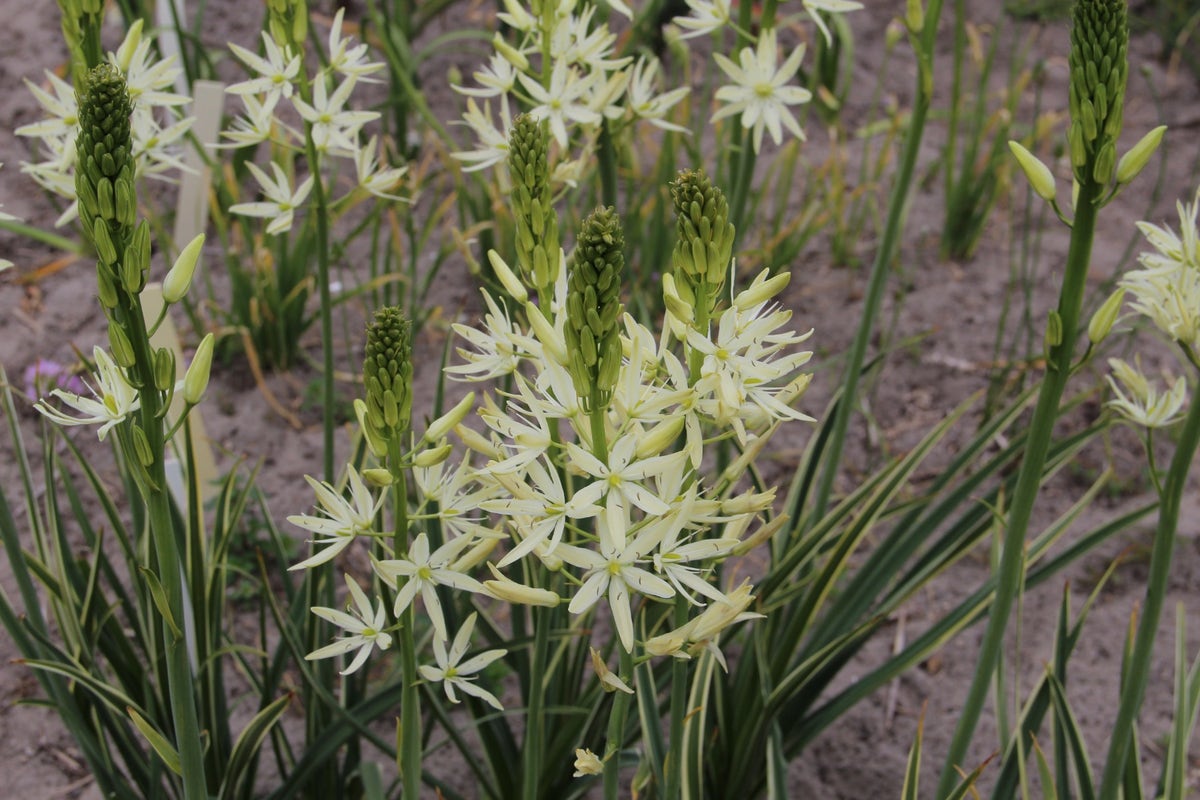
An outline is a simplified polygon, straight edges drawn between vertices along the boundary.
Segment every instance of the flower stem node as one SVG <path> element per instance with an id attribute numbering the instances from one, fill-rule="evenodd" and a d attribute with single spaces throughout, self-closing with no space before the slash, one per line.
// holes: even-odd
<path id="1" fill-rule="evenodd" d="M 199 234 L 184 247 L 164 280 L 162 288 L 162 295 L 165 302 L 172 305 L 185 297 L 189 289 L 198 264 L 205 238 L 204 234 Z"/>

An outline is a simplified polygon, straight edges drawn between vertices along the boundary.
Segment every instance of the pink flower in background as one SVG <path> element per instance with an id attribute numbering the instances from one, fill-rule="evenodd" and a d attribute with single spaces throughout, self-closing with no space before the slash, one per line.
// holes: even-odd
<path id="1" fill-rule="evenodd" d="M 83 394 L 85 387 L 82 379 L 69 368 L 57 362 L 47 359 L 39 358 L 25 368 L 23 375 L 25 394 L 30 400 L 36 401 L 54 389 L 61 389 L 73 394 Z"/>

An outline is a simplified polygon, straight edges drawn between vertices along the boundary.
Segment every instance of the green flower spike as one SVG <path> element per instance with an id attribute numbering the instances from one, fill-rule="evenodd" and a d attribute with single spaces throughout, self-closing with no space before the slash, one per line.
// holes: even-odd
<path id="1" fill-rule="evenodd" d="M 623 307 L 619 299 L 624 269 L 624 239 L 619 217 L 611 207 L 597 209 L 584 220 L 572 256 L 568 279 L 566 340 L 569 356 L 569 370 L 584 411 L 594 416 L 606 410 L 616 383 L 622 354 L 618 322 Z"/>
<path id="2" fill-rule="evenodd" d="M 1111 180 L 1116 163 L 1116 143 L 1121 131 L 1128 67 L 1127 55 L 1128 35 L 1126 0 L 1079 0 L 1074 7 L 1069 58 L 1071 124 L 1067 135 L 1076 179 L 1080 184 L 1091 181 L 1104 186 Z"/>
<path id="3" fill-rule="evenodd" d="M 79 99 L 80 132 L 76 142 L 79 163 L 76 175 L 76 190 L 82 227 L 93 243 L 99 256 L 101 295 L 110 298 L 109 285 L 122 287 L 131 294 L 137 294 L 144 285 L 149 262 L 149 230 L 144 223 L 135 230 L 136 202 L 130 121 L 132 107 L 125 81 L 119 70 L 108 64 L 102 64 L 89 72 L 84 91 Z"/>
<path id="4" fill-rule="evenodd" d="M 367 399 L 366 425 L 370 428 L 366 434 L 388 443 L 408 429 L 411 415 L 412 387 L 411 326 L 398 307 L 387 307 L 377 311 L 367 330 L 366 352 L 363 370 Z"/>
<path id="5" fill-rule="evenodd" d="M 516 225 L 518 263 L 526 284 L 536 289 L 544 304 L 552 299 L 559 268 L 559 242 L 557 217 L 552 206 L 548 166 L 549 132 L 545 120 L 539 123 L 526 113 L 515 118 L 509 142 L 509 167 L 512 184 L 512 202 Z"/>
<path id="6" fill-rule="evenodd" d="M 685 302 L 694 303 L 696 328 L 704 333 L 724 285 L 731 262 L 735 231 L 729 220 L 729 206 L 724 194 L 701 169 L 681 171 L 671 187 L 677 222 L 677 239 L 673 254 L 674 280 Z"/>

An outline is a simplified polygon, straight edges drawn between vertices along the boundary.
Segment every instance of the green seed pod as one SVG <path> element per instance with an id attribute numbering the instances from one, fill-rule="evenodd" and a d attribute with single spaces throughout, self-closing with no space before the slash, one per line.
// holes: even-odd
<path id="1" fill-rule="evenodd" d="M 569 365 L 573 383 L 585 412 L 595 413 L 597 406 L 607 407 L 616 381 L 615 370 L 603 366 L 612 360 L 620 364 L 621 347 L 617 322 L 622 309 L 620 297 L 624 268 L 624 238 L 619 217 L 612 208 L 598 208 L 583 221 L 568 273 L 566 344 L 571 357 Z"/>
<path id="2" fill-rule="evenodd" d="M 378 310 L 368 327 L 363 373 L 366 390 L 367 417 L 378 439 L 390 440 L 408 429 L 411 417 L 412 385 L 411 334 L 410 324 L 398 307 L 388 307 Z"/>

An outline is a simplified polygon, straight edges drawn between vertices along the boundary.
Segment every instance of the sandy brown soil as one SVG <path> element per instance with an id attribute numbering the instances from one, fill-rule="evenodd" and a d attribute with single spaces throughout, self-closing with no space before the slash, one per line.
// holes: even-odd
<path id="1" fill-rule="evenodd" d="M 895 354 L 868 393 L 874 426 L 855 422 L 845 487 L 886 454 L 903 451 L 951 408 L 985 384 L 1017 234 L 1018 209 L 998 205 L 975 257 L 960 264 L 939 259 L 937 244 L 943 217 L 940 176 L 916 190 L 885 320 L 899 303 L 892 341 L 921 334 L 920 342 Z M 926 705 L 927 773 L 938 768 L 974 667 L 981 629 L 978 625 L 948 645 L 942 653 L 848 713 L 792 766 L 792 798 L 897 797 L 918 713 Z M 0 254 L 17 265 L 0 280 L 0 362 L 14 379 L 37 357 L 71 361 L 73 346 L 85 350 L 104 339 L 104 323 L 93 299 L 93 272 L 82 260 L 33 282 L 25 279 L 58 254 L 27 240 L 0 232 Z M 230 455 L 264 460 L 261 484 L 280 520 L 311 502 L 300 475 L 319 471 L 319 415 L 300 404 L 304 386 L 315 377 L 305 371 L 270 379 L 271 388 L 300 418 L 304 428 L 295 431 L 267 407 L 253 383 L 235 369 L 215 376 L 206 422 L 214 441 Z M 50 710 L 17 704 L 38 694 L 28 669 L 8 662 L 17 655 L 9 637 L 0 633 L 0 795 L 33 799 L 88 796 L 90 784 L 80 755 Z M 37 81 L 66 60 L 53 2 L 9 3 L 4 7 L 7 46 L 0 58 L 0 84 L 10 88 L 0 99 L 0 161 L 5 162 L 0 200 L 8 212 L 47 228 L 57 213 L 17 167 L 28 151 L 10 130 L 37 118 L 38 108 L 19 80 Z M 1160 43 L 1142 32 L 1134 39 L 1124 147 L 1159 122 L 1170 125 L 1171 168 L 1149 219 L 1177 224 L 1173 203 L 1194 193 L 1200 139 L 1200 87 L 1192 73 L 1170 71 L 1156 58 Z M 1127 620 L 1142 596 L 1145 554 L 1122 567 L 1097 604 L 1073 665 L 1069 690 L 1094 759 L 1102 756 L 1116 704 L 1119 654 Z M 820 365 L 846 349 L 858 323 L 866 271 L 835 266 L 820 236 L 797 262 L 787 300 L 802 327 L 815 326 L 817 377 L 806 408 L 819 412 L 839 369 Z M 896 638 L 911 637 L 985 577 L 987 555 L 979 553 L 936 582 L 876 639 L 841 680 L 845 686 L 883 657 Z M 1052 624 L 1063 581 L 1055 581 L 1028 596 L 1009 656 L 1019 661 L 1020 687 L 1027 691 L 1050 654 Z M 1113 274 L 1133 232 L 1132 222 L 1147 215 L 1152 176 L 1121 196 L 1104 214 L 1091 273 L 1093 292 Z M 903 10 L 903 2 L 888 0 L 852 17 L 859 64 L 846 114 L 858 124 L 876 78 L 885 23 Z M 1193 491 L 1185 504 L 1167 609 L 1183 601 L 1193 621 L 1200 610 L 1200 512 Z M 1066 26 L 1021 24 L 1015 31 L 1031 45 L 1030 62 L 1044 62 L 1048 107 L 1066 106 Z M 1165 614 L 1141 733 L 1151 752 L 1169 722 L 1174 614 Z M 1146 498 L 1140 456 L 1130 436 L 1114 438 L 1115 465 L 1129 490 L 1104 499 L 1086 512 L 1080 530 Z M 212 0 L 203 37 L 214 47 L 230 38 L 247 44 L 257 34 L 257 6 Z M 1065 229 L 1052 224 L 1045 234 L 1032 316 L 1038 326 L 1055 298 L 1067 240 Z M 1049 488 L 1037 518 L 1044 521 L 1071 503 L 1104 465 L 1104 454 L 1090 453 Z M 1147 529 L 1127 532 L 1070 572 L 1076 609 L 1107 562 L 1125 547 L 1148 542 Z M 900 51 L 884 81 L 886 97 L 904 107 L 911 101 L 914 66 Z M 473 305 L 471 283 L 452 274 L 432 300 L 450 317 Z M 447 60 L 432 63 L 425 78 L 446 119 L 457 118 L 461 108 L 444 88 Z M 942 122 L 933 119 L 922 154 L 922 173 L 941 157 Z M 799 433 L 772 455 L 784 481 L 805 434 Z M 971 758 L 982 761 L 996 748 L 986 719 Z M 828 144 L 818 125 L 812 123 L 809 159 L 819 163 Z M 423 359 L 417 375 L 426 399 L 435 380 L 434 359 Z M 996 4 L 979 0 L 971 4 L 976 22 L 997 22 Z M 13 594 L 12 568 L 0 558 L 0 587 Z M 939 75 L 948 78 L 948 41 L 939 54 Z M 434 327 L 423 344 L 435 353 L 442 331 Z M 0 462 L 0 479 L 11 485 L 11 458 Z M 866 235 L 859 254 L 869 263 L 873 243 Z M 461 55 L 454 64 L 467 74 L 474 62 Z M 1161 114 L 1148 89 L 1152 84 L 1161 99 Z"/>

